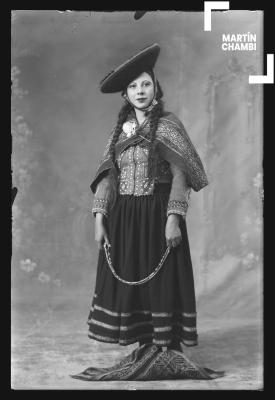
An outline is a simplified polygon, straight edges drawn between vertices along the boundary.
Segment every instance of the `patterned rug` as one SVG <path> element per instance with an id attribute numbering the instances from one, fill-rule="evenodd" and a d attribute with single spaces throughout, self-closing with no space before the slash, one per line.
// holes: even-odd
<path id="1" fill-rule="evenodd" d="M 91 367 L 76 375 L 69 375 L 73 378 L 88 381 L 149 381 L 160 380 L 183 379 L 202 379 L 206 380 L 218 378 L 224 376 L 224 371 L 216 371 L 200 366 L 187 358 L 184 353 L 174 350 L 168 350 L 164 351 L 158 346 L 150 344 L 146 344 L 135 349 L 132 353 L 125 357 L 118 363 L 111 367 L 107 368 L 101 368 Z"/>

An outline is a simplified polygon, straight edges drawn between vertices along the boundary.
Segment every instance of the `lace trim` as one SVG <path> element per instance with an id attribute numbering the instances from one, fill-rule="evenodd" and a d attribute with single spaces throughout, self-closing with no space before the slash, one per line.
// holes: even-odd
<path id="1" fill-rule="evenodd" d="M 196 340 L 189 340 L 183 339 L 182 342 L 187 345 L 191 345 L 189 346 L 194 345 L 195 345 L 199 342 Z"/>
<path id="2" fill-rule="evenodd" d="M 105 336 L 100 335 L 89 332 L 88 335 L 89 338 L 97 339 L 97 340 L 109 343 L 110 343 L 131 344 L 148 337 L 152 338 L 153 336 L 153 334 L 151 333 L 147 334 L 143 334 L 130 339 L 124 339 L 112 338 Z"/>
<path id="3" fill-rule="evenodd" d="M 149 337 L 152 338 L 152 341 L 154 344 L 166 346 L 170 344 L 175 339 L 179 340 L 188 346 L 195 345 L 197 345 L 198 341 L 196 340 L 189 340 L 183 339 L 177 336 L 173 336 L 173 338 L 169 340 L 160 340 L 153 338 L 153 334 L 151 333 L 140 335 L 130 339 L 123 339 L 113 338 L 96 334 L 89 332 L 87 337 L 94 339 L 105 342 L 110 343 L 118 343 L 124 345 L 132 344 L 138 341 Z"/>
<path id="4" fill-rule="evenodd" d="M 94 324 L 110 330 L 128 331 L 137 327 L 147 325 L 152 325 L 155 332 L 162 332 L 171 331 L 173 326 L 178 326 L 184 330 L 184 331 L 191 332 L 195 332 L 197 331 L 196 327 L 188 327 L 184 326 L 182 322 L 176 322 L 171 325 L 158 327 L 153 326 L 153 322 L 151 321 L 145 321 L 134 323 L 128 326 L 124 325 L 119 326 L 113 325 L 108 324 L 97 320 L 94 318 L 92 318 L 87 321 L 88 324 Z"/>
<path id="5" fill-rule="evenodd" d="M 103 213 L 107 218 L 108 214 L 108 200 L 104 199 L 95 198 L 93 202 L 92 212 L 95 213 L 95 212 L 99 212 Z"/>
<path id="6" fill-rule="evenodd" d="M 182 312 L 179 310 L 177 310 L 173 312 L 152 312 L 149 310 L 134 310 L 130 312 L 115 312 L 95 304 L 91 307 L 90 311 L 92 311 L 96 309 L 110 315 L 114 316 L 123 317 L 127 317 L 137 313 L 146 314 L 150 314 L 154 317 L 169 317 L 176 313 L 180 313 L 183 317 L 191 317 L 193 318 L 197 316 L 197 312 L 190 313 Z M 93 295 L 96 299 L 97 295 L 97 294 Z"/>
<path id="7" fill-rule="evenodd" d="M 126 331 L 141 326 L 148 324 L 152 325 L 150 321 L 144 321 L 132 324 L 128 326 L 117 326 L 104 323 L 93 318 L 92 318 L 88 320 L 88 324 L 93 324 L 101 326 L 107 329 L 118 330 L 122 331 Z"/>
<path id="8" fill-rule="evenodd" d="M 150 311 L 138 310 L 134 310 L 128 313 L 123 312 L 119 313 L 117 312 L 111 311 L 107 309 L 97 305 L 93 305 L 95 306 L 91 307 L 90 311 L 92 311 L 95 309 L 106 313 L 107 314 L 114 316 L 121 317 L 126 317 L 130 316 L 134 314 L 140 313 L 141 314 L 148 314 L 152 313 Z"/>
<path id="9" fill-rule="evenodd" d="M 98 212 L 103 214 L 104 216 L 108 217 L 108 215 L 104 209 L 98 208 L 93 208 L 92 211 L 93 214 L 98 213 Z"/>
<path id="10" fill-rule="evenodd" d="M 166 346 L 170 344 L 171 344 L 172 340 L 163 340 L 153 339 L 153 343 L 156 344 Z M 194 345 L 198 343 L 198 341 L 196 340 L 186 340 L 181 338 L 180 341 L 181 341 L 185 344 L 188 345 Z M 177 337 L 176 337 L 177 339 L 179 338 Z"/>
<path id="11" fill-rule="evenodd" d="M 167 208 L 167 215 L 171 214 L 172 213 L 176 213 L 182 215 L 186 215 L 188 209 L 188 205 L 189 206 L 187 201 L 174 200 L 170 200 L 168 203 Z"/>

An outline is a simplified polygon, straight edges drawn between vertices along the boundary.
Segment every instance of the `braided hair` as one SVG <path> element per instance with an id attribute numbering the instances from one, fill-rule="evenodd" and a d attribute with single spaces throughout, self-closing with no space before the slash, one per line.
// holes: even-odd
<path id="1" fill-rule="evenodd" d="M 125 102 L 121 109 L 120 109 L 116 126 L 111 143 L 110 144 L 109 151 L 110 157 L 113 162 L 114 166 L 115 164 L 115 146 L 118 140 L 120 134 L 122 130 L 122 127 L 128 116 L 128 115 L 133 108 L 131 104 L 127 101 L 125 99 Z"/>
<path id="2" fill-rule="evenodd" d="M 158 100 L 158 102 L 151 112 L 149 118 L 149 139 L 150 141 L 148 144 L 148 187 L 155 176 L 158 158 L 158 156 L 156 150 L 156 141 L 155 141 L 158 124 L 159 120 L 163 114 L 163 104 L 162 100 Z"/>

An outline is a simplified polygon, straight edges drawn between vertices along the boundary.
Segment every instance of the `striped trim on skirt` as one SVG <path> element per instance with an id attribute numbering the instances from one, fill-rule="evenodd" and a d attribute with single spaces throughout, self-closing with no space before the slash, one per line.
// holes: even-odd
<path id="1" fill-rule="evenodd" d="M 196 311 L 193 272 L 186 225 L 186 221 L 181 218 L 180 227 L 182 238 L 181 244 L 171 250 L 161 269 L 153 279 L 142 285 L 131 286 L 121 282 L 114 277 L 108 266 L 104 250 L 99 251 L 95 289 L 92 305 L 88 317 L 89 337 L 98 341 L 128 345 L 137 342 L 151 342 L 158 345 L 167 346 L 173 341 L 183 342 L 186 346 L 197 346 Z M 167 207 L 170 190 L 169 185 L 159 183 L 156 187 L 153 195 L 136 196 L 130 195 L 119 195 L 107 221 L 107 227 L 111 244 L 110 252 L 113 265 L 118 275 L 124 279 L 131 281 L 141 280 L 152 272 L 158 264 L 166 249 L 165 228 L 167 217 Z"/>

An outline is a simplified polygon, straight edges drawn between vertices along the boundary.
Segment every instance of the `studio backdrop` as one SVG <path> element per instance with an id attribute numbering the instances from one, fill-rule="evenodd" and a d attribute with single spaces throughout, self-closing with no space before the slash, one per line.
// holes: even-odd
<path id="1" fill-rule="evenodd" d="M 250 85 L 247 76 L 263 74 L 262 12 L 234 11 L 212 14 L 212 32 L 204 31 L 203 12 L 148 11 L 140 20 L 134 20 L 134 12 L 70 12 L 48 11 L 14 11 L 12 17 L 12 156 L 13 186 L 19 189 L 12 208 L 12 333 L 15 341 L 17 337 L 47 330 L 47 321 L 54 320 L 57 333 L 65 320 L 76 321 L 80 330 L 85 331 L 90 299 L 94 288 L 98 251 L 94 236 L 94 218 L 91 211 L 93 197 L 89 187 L 99 161 L 123 100 L 119 94 L 102 94 L 99 89 L 99 81 L 116 66 L 141 49 L 153 43 L 159 43 L 161 50 L 155 72 L 164 92 L 165 107 L 181 119 L 204 164 L 210 184 L 200 192 L 191 192 L 187 222 L 194 273 L 198 314 L 198 331 L 204 320 L 216 327 L 223 321 L 250 320 L 261 322 L 262 310 L 262 203 L 263 199 L 262 144 L 262 85 Z M 234 34 L 256 34 L 256 44 L 253 50 L 234 50 L 222 45 Z"/>

